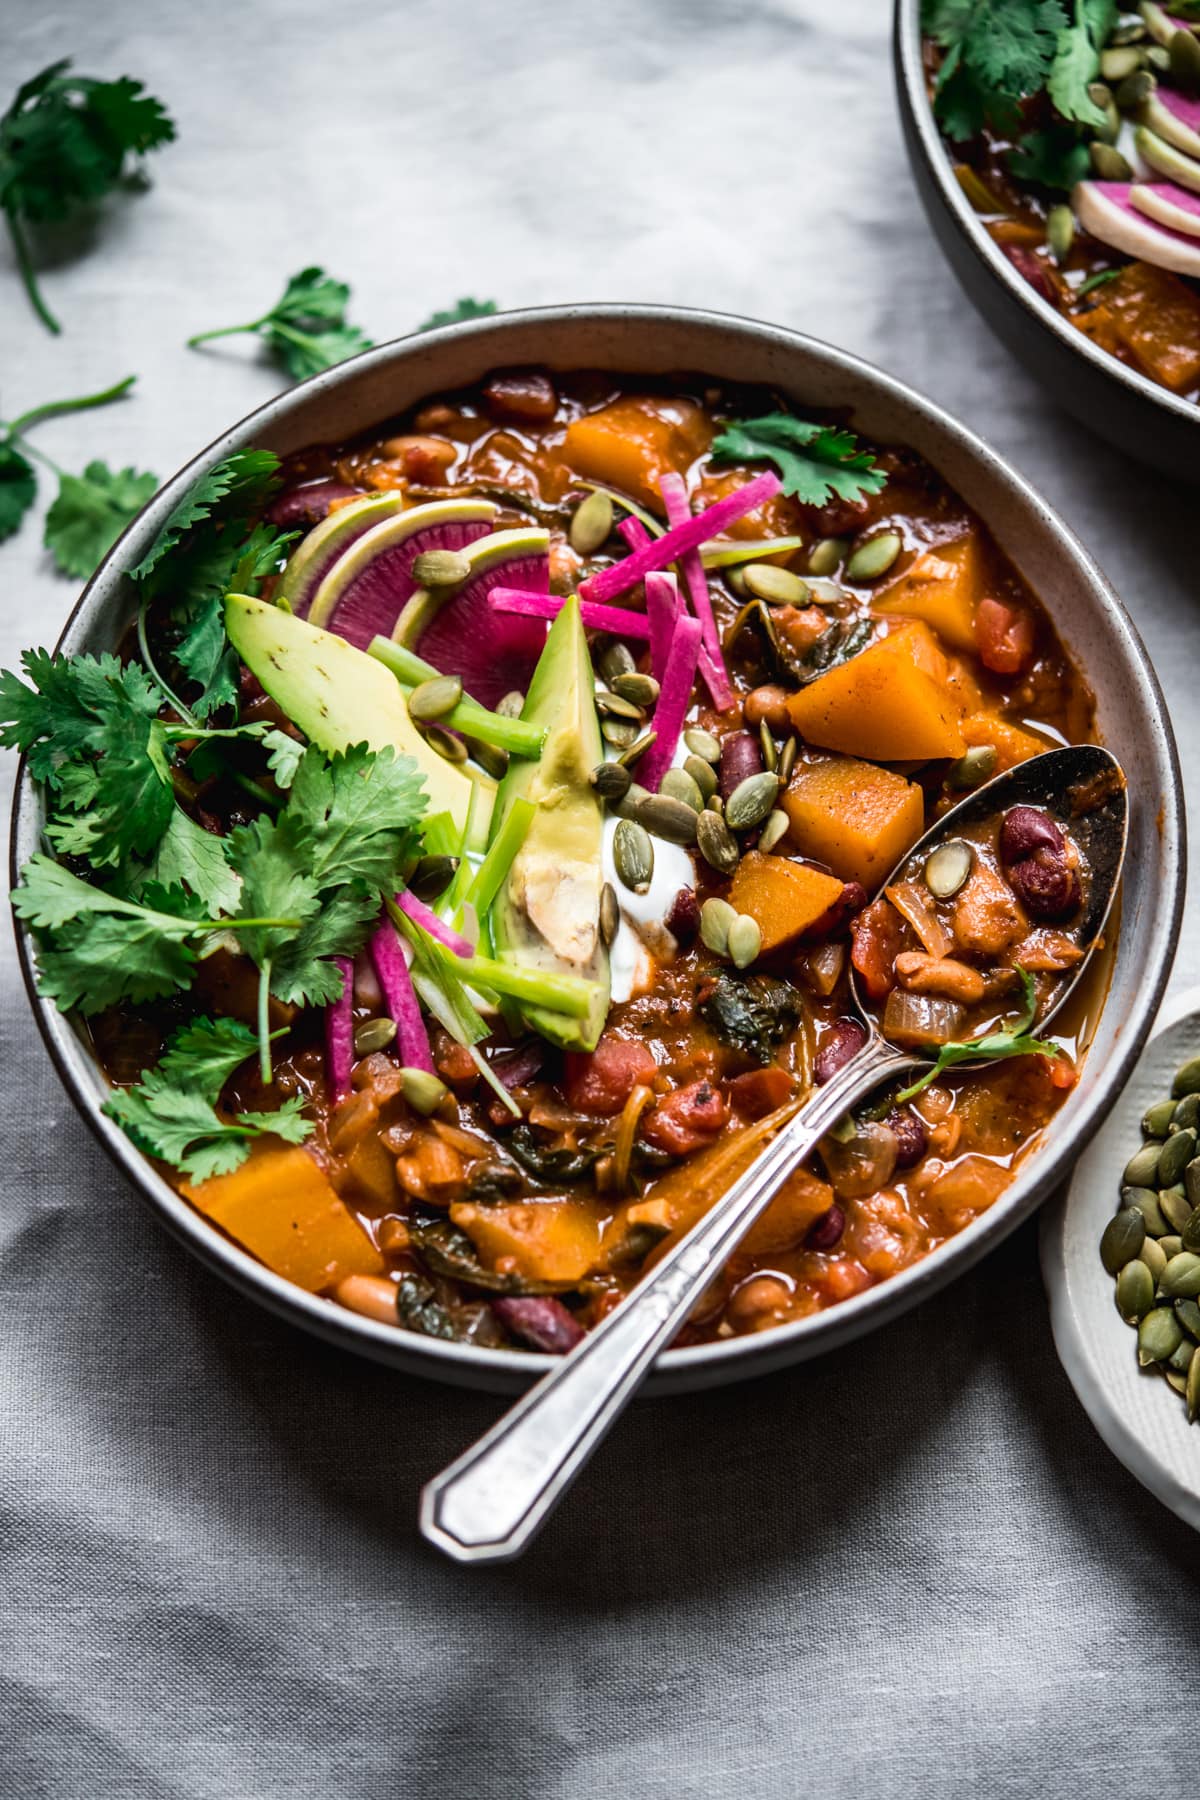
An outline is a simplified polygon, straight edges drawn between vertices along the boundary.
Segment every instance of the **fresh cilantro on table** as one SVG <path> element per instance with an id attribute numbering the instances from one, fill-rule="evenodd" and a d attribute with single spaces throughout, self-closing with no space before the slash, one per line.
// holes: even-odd
<path id="1" fill-rule="evenodd" d="M 53 333 L 62 329 L 40 294 L 27 227 L 62 221 L 82 207 L 93 205 L 114 189 L 130 170 L 130 161 L 172 140 L 176 128 L 159 101 L 144 92 L 141 83 L 124 76 L 110 82 L 71 73 L 69 59 L 50 65 L 21 86 L 0 121 L 0 206 L 5 214 L 22 280 L 38 316 Z"/>
<path id="2" fill-rule="evenodd" d="M 940 1047 L 936 1060 L 920 1079 L 896 1096 L 898 1104 L 909 1101 L 931 1084 L 946 1070 L 965 1062 L 997 1060 L 1019 1056 L 1035 1055 L 1051 1059 L 1060 1054 L 1058 1045 L 1033 1036 L 1030 1030 L 1036 1016 L 1037 1002 L 1033 979 L 1027 970 L 1018 966 L 1023 992 L 1023 1011 L 1013 1027 L 973 1040 L 948 1042 Z"/>
<path id="3" fill-rule="evenodd" d="M 773 461 L 783 481 L 783 491 L 808 505 L 823 505 L 834 495 L 850 502 L 881 491 L 886 483 L 886 473 L 875 464 L 869 451 L 858 449 L 854 434 L 842 428 L 805 421 L 780 412 L 756 420 L 730 422 L 714 440 L 711 449 L 712 460 L 742 462 Z"/>
<path id="4" fill-rule="evenodd" d="M 423 332 L 459 323 L 494 315 L 498 310 L 497 303 L 491 300 L 479 301 L 469 298 L 462 298 L 448 309 L 436 311 L 415 328 L 415 332 Z"/>
<path id="5" fill-rule="evenodd" d="M 0 541 L 16 533 L 36 497 L 37 486 L 36 473 L 31 463 L 10 441 L 0 442 Z"/>
<path id="6" fill-rule="evenodd" d="M 198 333 L 187 340 L 189 348 L 230 334 L 253 333 L 263 338 L 274 357 L 294 379 L 301 380 L 333 366 L 372 346 L 372 340 L 344 318 L 350 295 L 349 285 L 337 281 L 319 267 L 309 267 L 291 277 L 280 300 L 260 317 L 247 323 Z"/>

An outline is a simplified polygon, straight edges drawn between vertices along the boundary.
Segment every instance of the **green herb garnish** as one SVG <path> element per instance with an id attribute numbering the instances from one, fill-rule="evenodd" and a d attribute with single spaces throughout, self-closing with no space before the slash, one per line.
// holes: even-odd
<path id="1" fill-rule="evenodd" d="M 1119 268 L 1112 268 L 1096 272 L 1081 283 L 1075 291 L 1075 298 L 1080 298 L 1118 278 L 1123 271 Z"/>
<path id="2" fill-rule="evenodd" d="M 855 434 L 842 428 L 805 421 L 780 412 L 755 420 L 731 422 L 714 440 L 710 452 L 714 461 L 773 461 L 783 480 L 783 491 L 807 505 L 823 505 L 834 495 L 850 502 L 881 491 L 887 482 L 886 473 L 876 465 L 870 451 L 859 449 Z"/>
<path id="3" fill-rule="evenodd" d="M 161 103 L 143 92 L 142 83 L 123 77 L 110 81 L 69 74 L 70 60 L 62 60 L 46 68 L 21 86 L 0 121 L 0 205 L 6 217 L 23 283 L 37 314 L 51 332 L 62 329 L 40 294 L 26 227 L 63 220 L 82 206 L 92 205 L 113 190 L 128 171 L 130 161 L 172 140 L 176 130 Z"/>
<path id="4" fill-rule="evenodd" d="M 1060 1054 L 1059 1046 L 1029 1034 L 1037 1011 L 1037 1003 L 1034 982 L 1028 971 L 1018 965 L 1017 971 L 1021 979 L 1024 998 L 1022 1014 L 1013 1027 L 965 1042 L 951 1041 L 941 1046 L 933 1066 L 916 1082 L 896 1096 L 897 1104 L 910 1100 L 931 1084 L 946 1070 L 964 1062 L 978 1060 L 997 1060 L 1019 1056 L 1037 1055 L 1050 1059 Z"/>
<path id="5" fill-rule="evenodd" d="M 437 311 L 415 328 L 416 332 L 423 332 L 462 322 L 494 315 L 498 310 L 497 303 L 491 300 L 479 301 L 469 298 L 462 298 L 448 309 Z"/>
<path id="6" fill-rule="evenodd" d="M 293 379 L 300 380 L 325 370 L 372 346 L 372 340 L 358 328 L 347 324 L 345 314 L 350 294 L 349 286 L 336 280 L 314 265 L 291 277 L 280 299 L 267 313 L 247 323 L 198 333 L 187 340 L 189 348 L 226 336 L 252 332 L 263 338 L 274 357 Z"/>

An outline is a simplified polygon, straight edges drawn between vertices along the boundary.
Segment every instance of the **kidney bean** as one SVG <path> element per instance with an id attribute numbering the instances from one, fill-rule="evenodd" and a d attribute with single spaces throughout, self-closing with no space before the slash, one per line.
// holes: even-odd
<path id="1" fill-rule="evenodd" d="M 719 787 L 722 798 L 727 800 L 743 780 L 762 771 L 764 766 L 759 738 L 747 732 L 733 732 L 722 738 L 719 778 Z"/>
<path id="2" fill-rule="evenodd" d="M 691 944 L 699 931 L 700 915 L 699 904 L 694 890 L 689 887 L 680 887 L 665 918 L 666 927 L 681 945 Z"/>
<path id="3" fill-rule="evenodd" d="M 1031 249 L 1016 245 L 1005 245 L 1003 250 L 1018 272 L 1042 298 L 1053 304 L 1055 299 L 1054 288 L 1048 274 Z"/>
<path id="4" fill-rule="evenodd" d="M 491 1302 L 495 1313 L 509 1330 L 534 1348 L 554 1354 L 565 1354 L 583 1338 L 584 1333 L 577 1321 L 561 1301 L 551 1296 L 503 1296 Z"/>
<path id="5" fill-rule="evenodd" d="M 554 417 L 558 403 L 554 385 L 546 375 L 535 370 L 494 376 L 483 389 L 486 406 L 493 416 L 512 421 L 547 421 Z"/>
<path id="6" fill-rule="evenodd" d="M 839 1203 L 835 1203 L 811 1225 L 804 1240 L 806 1249 L 817 1251 L 827 1251 L 833 1249 L 840 1241 L 844 1232 L 846 1220 L 844 1211 Z"/>
<path id="7" fill-rule="evenodd" d="M 928 1132 L 925 1122 L 918 1113 L 907 1107 L 895 1107 L 884 1121 L 897 1139 L 896 1169 L 908 1169 L 919 1163 L 925 1154 L 928 1143 Z"/>
<path id="8" fill-rule="evenodd" d="M 787 691 L 779 684 L 766 684 L 755 689 L 746 696 L 743 707 L 745 722 L 751 727 L 756 729 L 765 718 L 769 728 L 778 734 L 788 730 L 790 719 L 787 704 Z"/>
<path id="9" fill-rule="evenodd" d="M 337 480 L 323 480 L 283 491 L 272 500 L 266 509 L 269 522 L 281 527 L 294 528 L 314 525 L 326 517 L 334 501 L 358 496 L 359 490 Z"/>
<path id="10" fill-rule="evenodd" d="M 1011 885 L 1032 917 L 1044 920 L 1061 920 L 1075 911 L 1081 902 L 1081 887 L 1077 873 L 1067 863 L 1064 856 L 1042 849 L 1018 862 L 1008 872 Z"/>
<path id="11" fill-rule="evenodd" d="M 819 1084 L 827 1083 L 867 1042 L 867 1030 L 860 1020 L 844 1017 L 834 1021 L 829 1034 L 817 1055 L 814 1064 L 814 1079 Z"/>
<path id="12" fill-rule="evenodd" d="M 999 835 L 998 846 L 1001 860 L 1008 867 L 1029 856 L 1036 850 L 1045 849 L 1056 853 L 1060 857 L 1064 855 L 1066 847 L 1063 835 L 1056 823 L 1044 812 L 1036 808 L 1022 805 L 1011 808 L 1004 816 Z"/>

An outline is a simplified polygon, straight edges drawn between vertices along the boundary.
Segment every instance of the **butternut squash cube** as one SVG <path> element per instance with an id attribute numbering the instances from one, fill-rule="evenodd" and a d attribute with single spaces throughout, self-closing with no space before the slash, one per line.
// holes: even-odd
<path id="1" fill-rule="evenodd" d="M 302 1147 L 267 1144 L 256 1145 L 240 1169 L 182 1189 L 192 1204 L 274 1272 L 310 1292 L 322 1292 L 351 1274 L 383 1275 L 385 1265 L 368 1236 L 338 1196 L 322 1169 Z"/>
<path id="2" fill-rule="evenodd" d="M 962 709 L 947 682 L 948 665 L 927 625 L 916 620 L 904 623 L 876 643 L 791 695 L 787 704 L 795 728 L 811 743 L 874 762 L 918 762 L 961 755 L 965 747 L 961 729 Z"/>
<path id="3" fill-rule="evenodd" d="M 601 1221 L 595 1209 L 589 1202 L 572 1200 L 536 1200 L 485 1205 L 463 1201 L 450 1207 L 451 1220 L 469 1235 L 482 1261 L 491 1268 L 515 1272 L 531 1280 L 573 1282 L 581 1279 L 595 1264 L 600 1253 Z"/>
<path id="4" fill-rule="evenodd" d="M 576 474 L 619 489 L 661 514 L 663 509 L 659 483 L 662 475 L 673 471 L 684 472 L 708 447 L 713 432 L 700 409 L 686 400 L 628 397 L 570 422 L 563 443 L 563 459 Z"/>
<path id="5" fill-rule="evenodd" d="M 854 758 L 798 766 L 781 804 L 788 817 L 792 838 L 803 855 L 828 866 L 845 881 L 859 881 L 869 892 L 874 891 L 922 834 L 924 826 L 924 800 L 921 788 L 893 771 Z"/>
<path id="6" fill-rule="evenodd" d="M 762 951 L 768 954 L 795 940 L 819 920 L 842 897 L 843 880 L 779 855 L 766 855 L 752 851 L 743 856 L 733 877 L 728 898 L 736 910 L 756 920 L 762 936 Z"/>
<path id="7" fill-rule="evenodd" d="M 954 542 L 927 550 L 881 592 L 875 602 L 875 611 L 887 614 L 899 614 L 925 621 L 952 648 L 968 652 L 975 651 L 975 612 L 983 591 L 983 566 L 978 536 L 973 530 Z"/>

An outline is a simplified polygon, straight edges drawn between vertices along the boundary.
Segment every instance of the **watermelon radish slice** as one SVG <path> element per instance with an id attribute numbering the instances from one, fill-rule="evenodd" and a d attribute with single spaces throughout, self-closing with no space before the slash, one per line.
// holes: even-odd
<path id="1" fill-rule="evenodd" d="M 287 601 L 293 612 L 302 617 L 306 616 L 321 581 L 346 548 L 375 525 L 401 511 L 405 505 L 402 493 L 389 493 L 361 499 L 330 514 L 305 535 L 292 554 L 283 573 L 276 597 Z"/>
<path id="2" fill-rule="evenodd" d="M 544 595 L 549 593 L 548 532 L 543 528 L 525 527 L 497 532 L 476 541 L 464 551 L 472 571 L 458 587 L 436 593 L 420 589 L 413 595 L 391 633 L 395 641 L 416 652 L 444 673 L 460 674 L 465 690 L 487 707 L 493 709 L 504 695 L 514 690 L 525 691 L 546 639 L 546 622 L 531 617 L 497 612 L 489 605 L 489 595 L 495 587 L 519 588 Z"/>
<path id="3" fill-rule="evenodd" d="M 1171 183 L 1136 183 L 1130 188 L 1130 204 L 1158 224 L 1200 240 L 1200 196 Z"/>
<path id="4" fill-rule="evenodd" d="M 1135 145 L 1138 153 L 1151 170 L 1193 191 L 1200 191 L 1200 162 L 1140 124 L 1134 132 Z"/>
<path id="5" fill-rule="evenodd" d="M 337 634 L 363 650 L 375 635 L 391 636 L 399 616 L 418 586 L 410 571 L 417 555 L 434 550 L 464 550 L 478 539 L 487 536 L 498 509 L 492 501 L 463 499 L 428 503 L 386 517 L 350 542 L 318 584 L 307 614 L 310 622 Z"/>
<path id="6" fill-rule="evenodd" d="M 1131 183 L 1083 181 L 1073 189 L 1072 204 L 1080 225 L 1100 241 L 1135 258 L 1184 275 L 1200 278 L 1200 241 L 1152 221 L 1131 202 Z"/>
<path id="7" fill-rule="evenodd" d="M 1159 137 L 1189 155 L 1200 159 L 1200 100 L 1175 91 L 1161 88 L 1138 109 L 1137 116 L 1139 123 L 1149 129 Z"/>

